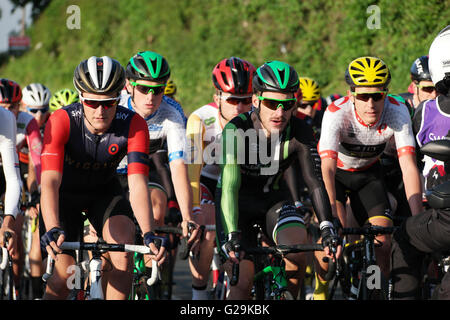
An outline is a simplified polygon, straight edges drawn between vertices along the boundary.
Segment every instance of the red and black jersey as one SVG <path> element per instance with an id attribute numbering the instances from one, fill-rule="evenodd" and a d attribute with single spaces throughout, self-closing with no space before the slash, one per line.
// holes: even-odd
<path id="1" fill-rule="evenodd" d="M 63 173 L 62 181 L 60 190 L 83 192 L 97 189 L 109 183 L 116 174 L 116 169 L 123 157 L 128 156 L 128 174 L 143 174 L 148 176 L 148 165 L 149 133 L 145 120 L 137 114 L 121 106 L 117 107 L 116 115 L 107 132 L 101 135 L 92 134 L 86 127 L 84 123 L 83 106 L 79 103 L 75 103 L 56 111 L 50 116 L 44 132 L 43 150 L 41 158 L 42 164 L 42 171 L 55 170 Z"/>

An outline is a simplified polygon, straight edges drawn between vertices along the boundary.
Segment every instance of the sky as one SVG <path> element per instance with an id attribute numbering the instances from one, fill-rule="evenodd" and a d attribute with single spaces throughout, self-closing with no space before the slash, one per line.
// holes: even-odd
<path id="1" fill-rule="evenodd" d="M 22 16 L 22 11 L 20 8 L 15 10 L 14 14 L 11 14 L 11 10 L 13 7 L 9 0 L 0 0 L 1 15 L 0 20 L 0 52 L 8 51 L 8 41 L 9 33 L 13 30 L 19 32 L 21 27 L 20 21 Z M 30 4 L 26 6 L 26 25 L 29 26 L 31 22 L 31 9 L 32 5 Z M 33 45 L 32 41 L 30 45 Z"/>

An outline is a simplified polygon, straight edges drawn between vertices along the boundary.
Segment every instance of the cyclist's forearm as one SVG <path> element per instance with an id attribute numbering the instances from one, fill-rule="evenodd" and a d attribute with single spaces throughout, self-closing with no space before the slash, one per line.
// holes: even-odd
<path id="1" fill-rule="evenodd" d="M 59 214 L 59 190 L 61 182 L 62 174 L 59 172 L 51 170 L 42 172 L 41 191 L 41 207 L 43 220 L 47 231 L 55 227 L 60 227 Z"/>
<path id="2" fill-rule="evenodd" d="M 402 171 L 405 189 L 405 192 L 412 214 L 415 215 L 423 211 L 422 198 L 422 186 L 419 172 L 415 163 L 412 159 L 407 163 L 402 164 L 401 157 L 400 159 L 400 163 L 402 167 Z"/>
<path id="3" fill-rule="evenodd" d="M 152 210 L 148 185 L 146 176 L 142 174 L 134 174 L 128 175 L 129 195 L 129 200 L 134 214 L 143 234 L 153 230 L 154 226 L 153 212 Z"/>
<path id="4" fill-rule="evenodd" d="M 239 216 L 238 199 L 238 193 L 240 188 L 241 180 L 240 167 L 236 164 L 228 164 L 223 167 L 222 174 L 222 185 L 221 189 L 220 212 L 224 226 L 226 235 L 227 234 L 234 231 L 238 231 L 238 220 Z"/>
<path id="5" fill-rule="evenodd" d="M 30 193 L 30 194 L 38 190 L 38 184 L 36 172 L 36 169 L 32 161 L 29 161 L 28 168 L 27 186 Z"/>
<path id="6" fill-rule="evenodd" d="M 330 203 L 333 216 L 337 216 L 336 201 L 335 177 L 336 171 L 336 161 L 332 159 L 322 159 L 321 167 L 322 171 L 323 180 L 328 196 Z"/>
<path id="7" fill-rule="evenodd" d="M 201 202 L 200 178 L 201 174 L 202 166 L 201 164 L 188 164 L 188 175 L 192 192 L 192 205 L 195 207 L 199 207 Z"/>
<path id="8" fill-rule="evenodd" d="M 3 220 L 3 222 L 1 226 L 0 227 L 4 229 L 13 229 L 15 224 L 15 220 L 13 216 L 9 215 L 6 215 Z"/>
<path id="9" fill-rule="evenodd" d="M 193 221 L 192 208 L 192 193 L 191 186 L 189 180 L 187 166 L 182 159 L 177 159 L 170 162 L 170 166 L 175 193 L 182 216 L 184 220 Z"/>

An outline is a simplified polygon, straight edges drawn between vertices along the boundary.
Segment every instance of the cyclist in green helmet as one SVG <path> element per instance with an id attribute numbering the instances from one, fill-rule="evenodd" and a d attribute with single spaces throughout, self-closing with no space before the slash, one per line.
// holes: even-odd
<path id="1" fill-rule="evenodd" d="M 331 207 L 320 173 L 319 158 L 315 145 L 312 129 L 306 122 L 293 116 L 297 103 L 294 95 L 299 87 L 299 78 L 295 69 L 286 63 L 278 61 L 270 61 L 258 68 L 253 79 L 253 91 L 252 102 L 255 111 L 243 113 L 230 120 L 223 130 L 222 143 L 223 157 L 220 161 L 221 172 L 216 193 L 216 223 L 217 247 L 221 248 L 226 270 L 230 274 L 231 262 L 239 264 L 239 280 L 236 286 L 231 287 L 229 299 L 249 299 L 255 272 L 253 258 L 240 250 L 246 247 L 255 247 L 257 243 L 257 231 L 252 227 L 255 223 L 260 225 L 266 237 L 275 244 L 284 244 L 289 245 L 306 243 L 307 235 L 302 213 L 297 210 L 286 186 L 279 182 L 287 168 L 293 163 L 298 161 L 300 169 L 294 171 L 294 174 L 302 175 L 307 186 L 320 223 L 320 228 L 327 254 L 331 257 L 330 246 L 335 246 L 338 250 L 338 237 L 331 221 Z M 305 272 L 306 256 L 302 253 L 286 255 L 285 268 L 289 279 L 288 290 L 296 298 Z"/>
<path id="2" fill-rule="evenodd" d="M 196 229 L 192 231 L 191 243 L 198 235 L 197 224 L 193 222 L 192 203 L 192 195 L 185 158 L 186 132 L 185 134 L 186 118 L 180 105 L 171 98 L 164 96 L 164 91 L 171 73 L 167 60 L 160 54 L 150 51 L 143 51 L 130 58 L 126 68 L 126 90 L 129 94 L 122 94 L 120 104 L 136 112 L 146 120 L 150 136 L 150 146 L 149 155 L 150 163 L 149 184 L 152 206 L 156 224 L 160 226 L 169 223 L 177 225 L 180 221 L 184 231 L 184 235 L 188 235 L 188 225 L 190 221 Z M 124 174 L 127 169 L 126 159 L 120 164 L 118 172 Z"/>
<path id="3" fill-rule="evenodd" d="M 62 108 L 63 107 L 79 101 L 79 97 L 77 92 L 71 89 L 66 88 L 58 91 L 54 93 L 49 102 L 50 112 L 52 113 L 58 109 Z"/>

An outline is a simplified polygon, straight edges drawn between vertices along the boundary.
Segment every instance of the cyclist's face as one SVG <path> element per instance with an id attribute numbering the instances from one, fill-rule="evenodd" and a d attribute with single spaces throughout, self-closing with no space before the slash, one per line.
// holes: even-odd
<path id="1" fill-rule="evenodd" d="M 0 103 L 0 106 L 10 111 L 17 117 L 19 110 L 19 103 Z"/>
<path id="2" fill-rule="evenodd" d="M 137 113 L 145 118 L 149 116 L 157 111 L 162 101 L 164 89 L 163 86 L 161 92 L 154 93 L 154 90 L 149 90 L 152 88 L 143 86 L 139 88 L 131 84 L 129 80 L 127 80 L 127 89 L 129 93 L 133 96 L 134 107 Z M 136 80 L 135 83 L 150 86 L 156 86 L 161 85 L 161 83 L 152 81 L 142 80 Z M 147 92 L 149 93 L 144 93 L 139 90 L 137 90 L 142 88 L 143 89 L 148 89 Z"/>
<path id="3" fill-rule="evenodd" d="M 376 123 L 380 118 L 384 108 L 384 103 L 387 92 L 383 97 L 377 101 L 377 94 L 375 94 L 373 93 L 377 92 L 386 91 L 386 89 L 381 87 L 356 87 L 354 93 L 356 96 L 349 94 L 351 99 L 354 104 L 356 113 L 361 119 L 364 123 L 368 125 L 372 125 Z M 370 95 L 373 94 L 375 99 Z"/>
<path id="4" fill-rule="evenodd" d="M 300 101 L 300 103 L 298 105 L 297 111 L 302 113 L 312 118 L 314 117 L 315 113 L 313 107 L 316 102 L 317 101 Z"/>
<path id="5" fill-rule="evenodd" d="M 39 127 L 43 127 L 50 116 L 49 108 L 48 104 L 43 106 L 39 106 L 27 107 L 27 112 L 30 114 L 35 118 L 38 123 Z"/>
<path id="6" fill-rule="evenodd" d="M 252 94 L 233 94 L 221 92 L 217 92 L 214 96 L 214 100 L 217 105 L 221 107 L 221 111 L 222 125 L 224 125 L 233 118 L 242 113 L 247 112 L 251 110 L 252 102 Z"/>
<path id="7" fill-rule="evenodd" d="M 295 109 L 295 106 L 288 110 L 286 110 L 282 107 L 278 107 L 275 111 L 271 109 L 265 105 L 265 100 L 260 100 L 257 95 L 253 95 L 253 106 L 259 106 L 259 111 L 260 117 L 262 124 L 269 134 L 277 132 L 282 132 L 286 127 Z M 262 97 L 269 99 L 285 100 L 294 98 L 294 93 L 267 92 L 263 92 Z"/>
<path id="8" fill-rule="evenodd" d="M 416 88 L 414 94 L 415 95 L 417 95 L 417 102 L 419 103 L 425 100 L 431 99 L 435 99 L 437 94 L 434 85 L 432 81 L 421 81 L 417 84 L 415 83 Z"/>
<path id="9" fill-rule="evenodd" d="M 101 104 L 96 108 L 90 107 L 85 104 L 89 103 L 82 101 L 85 118 L 85 123 L 90 132 L 97 134 L 101 134 L 107 131 L 111 124 L 116 114 L 117 105 L 112 107 L 106 108 Z M 107 95 L 87 93 L 82 93 L 82 97 L 86 99 L 111 99 L 116 97 L 116 95 Z"/>

